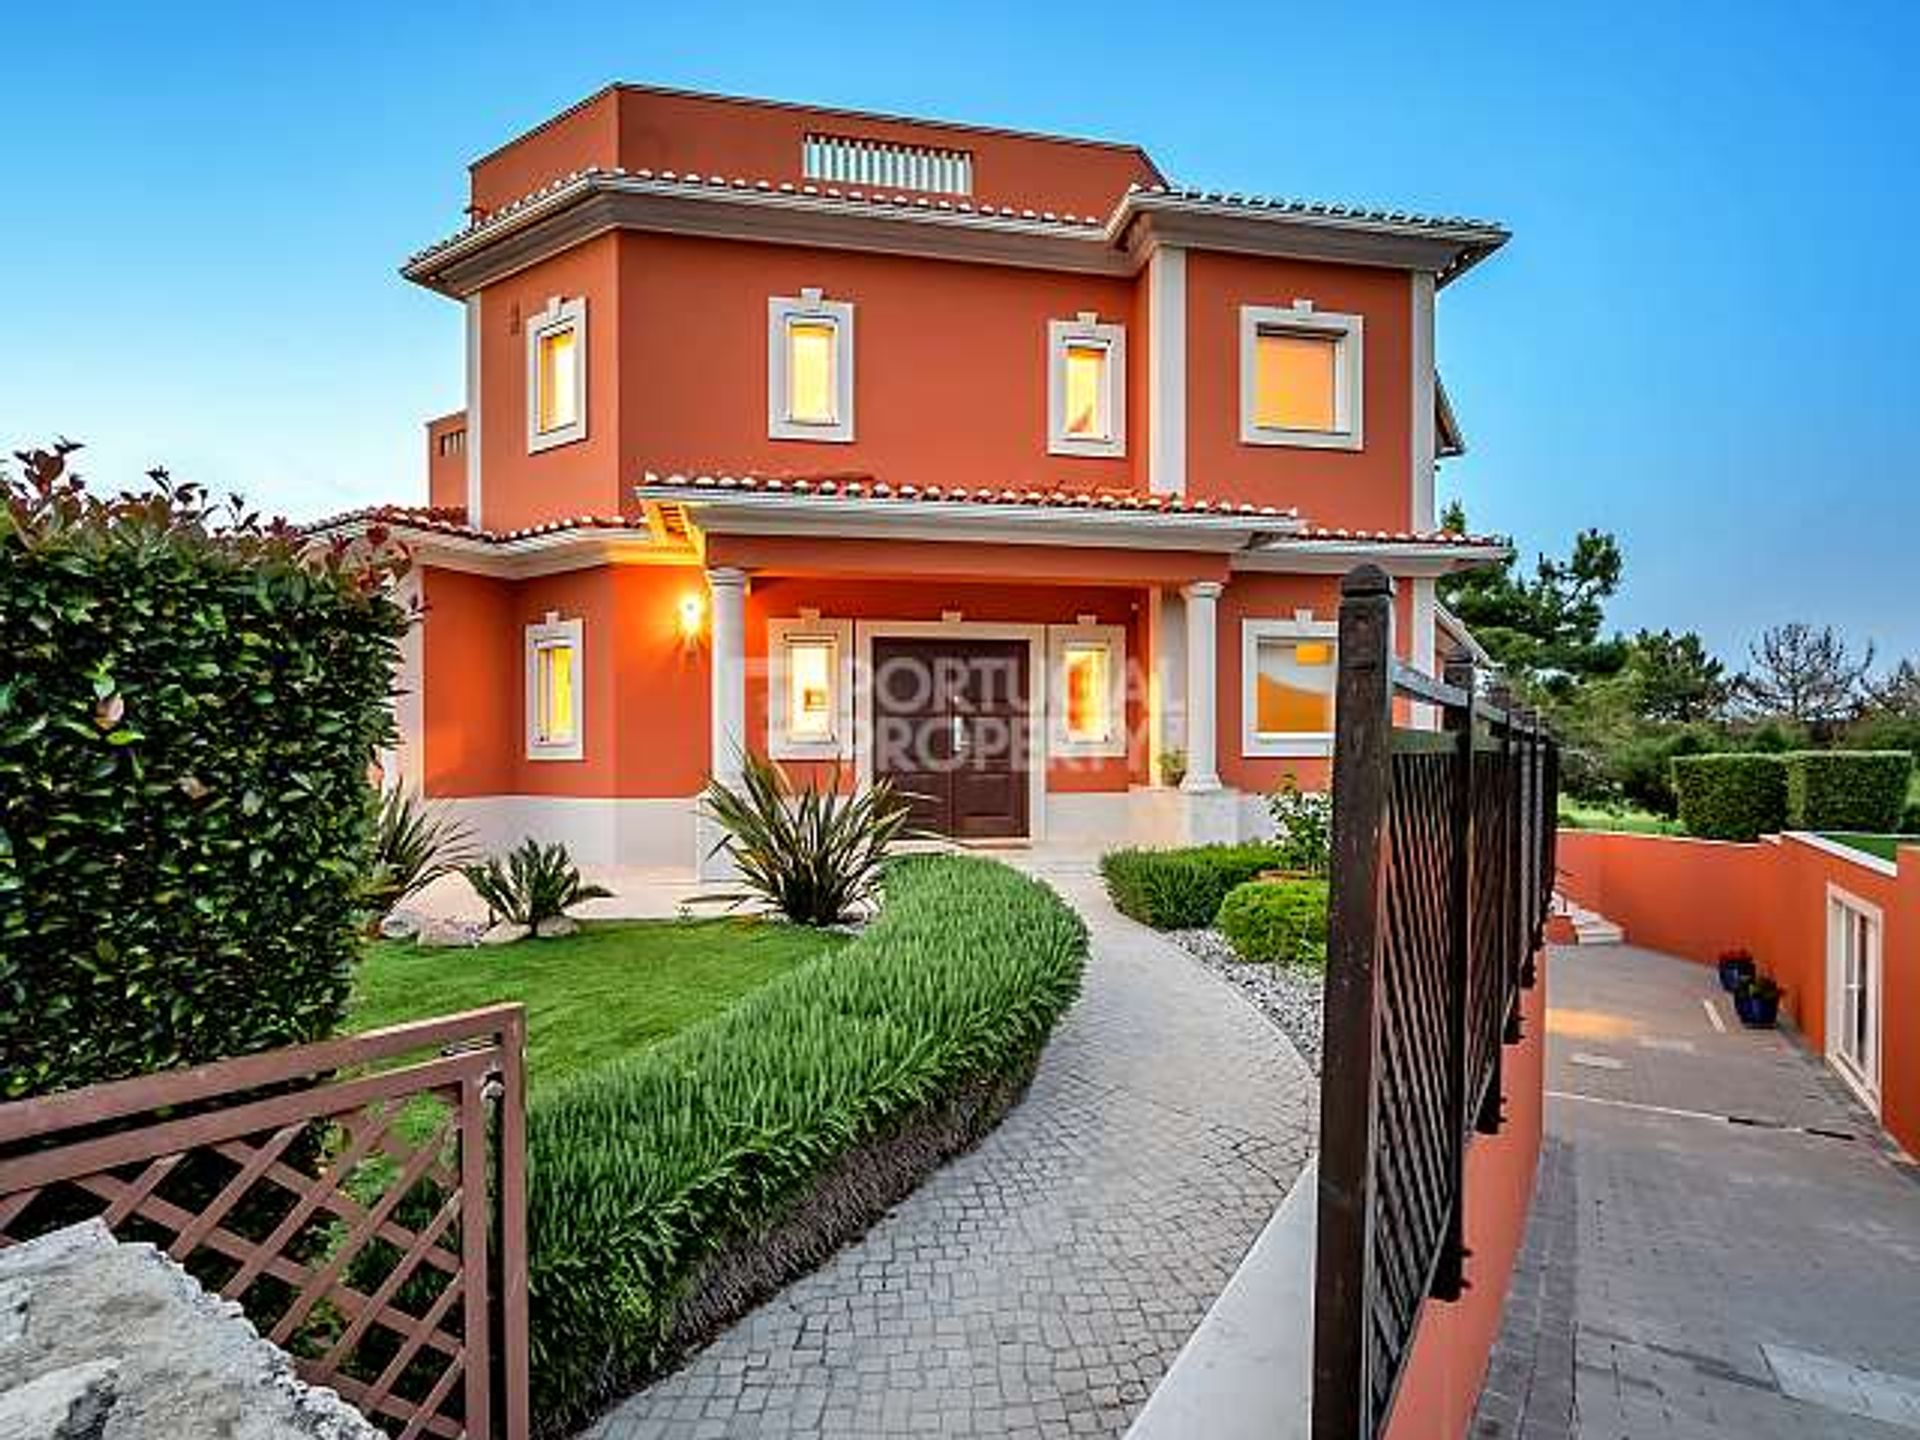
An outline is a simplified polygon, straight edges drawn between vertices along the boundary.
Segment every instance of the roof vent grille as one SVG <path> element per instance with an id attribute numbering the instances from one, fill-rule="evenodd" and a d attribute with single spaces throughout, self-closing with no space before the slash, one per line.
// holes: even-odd
<path id="1" fill-rule="evenodd" d="M 867 139 L 821 134 L 807 134 L 803 146 L 803 168 L 806 179 L 851 185 L 968 196 L 972 189 L 972 155 L 968 151 L 887 143 Z"/>

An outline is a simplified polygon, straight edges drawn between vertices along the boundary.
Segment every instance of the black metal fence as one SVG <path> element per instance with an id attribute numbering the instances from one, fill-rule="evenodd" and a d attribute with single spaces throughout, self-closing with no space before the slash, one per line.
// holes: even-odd
<path id="1" fill-rule="evenodd" d="M 1314 1435 L 1320 1440 L 1377 1436 L 1386 1425 L 1424 1303 L 1457 1299 L 1464 1289 L 1464 1163 L 1470 1135 L 1500 1127 L 1502 1048 L 1520 1039 L 1520 991 L 1530 985 L 1551 891 L 1558 760 L 1555 743 L 1535 718 L 1496 692 L 1484 696 L 1468 659 L 1449 661 L 1443 681 L 1410 669 L 1394 659 L 1392 580 L 1370 564 L 1344 577 L 1340 609 L 1332 885 L 1321 1106 L 1314 1365 Z M 1440 728 L 1396 724 L 1396 703 L 1426 708 Z"/>

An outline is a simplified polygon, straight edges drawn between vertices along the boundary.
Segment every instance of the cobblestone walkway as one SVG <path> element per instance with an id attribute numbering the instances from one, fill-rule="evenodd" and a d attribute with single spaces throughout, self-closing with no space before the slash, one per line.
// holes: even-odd
<path id="1" fill-rule="evenodd" d="M 1173 946 L 1112 912 L 1091 873 L 1082 867 L 1046 875 L 1088 919 L 1094 942 L 1083 995 L 1057 1031 L 1026 1099 L 980 1147 L 941 1170 L 863 1238 L 733 1327 L 679 1372 L 611 1410 L 590 1433 L 598 1440 L 764 1436 L 1007 1436 L 1120 1435 L 1218 1293 L 1310 1154 L 1316 1115 L 1314 1080 L 1284 1038 L 1244 999 Z"/>
<path id="2" fill-rule="evenodd" d="M 1920 1431 L 1920 1185 L 1834 1076 L 1782 1034 L 1741 1030 L 1710 969 L 1620 945 L 1556 950 L 1550 960 L 1546 1138 L 1532 1219 L 1473 1434 L 1480 1440 L 1639 1440 L 1795 1440 L 1799 1437 L 1895 1437 Z"/>

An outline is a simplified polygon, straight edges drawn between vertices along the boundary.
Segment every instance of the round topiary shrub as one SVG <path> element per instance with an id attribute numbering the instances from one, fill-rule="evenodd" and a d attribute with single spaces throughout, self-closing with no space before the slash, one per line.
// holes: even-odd
<path id="1" fill-rule="evenodd" d="M 1238 886 L 1221 902 L 1216 924 L 1237 955 L 1244 960 L 1320 968 L 1326 961 L 1329 884 L 1325 879 L 1255 880 Z"/>

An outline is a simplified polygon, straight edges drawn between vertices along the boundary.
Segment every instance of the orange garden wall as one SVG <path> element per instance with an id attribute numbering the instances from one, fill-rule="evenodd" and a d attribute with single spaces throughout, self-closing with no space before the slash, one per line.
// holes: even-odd
<path id="1" fill-rule="evenodd" d="M 1512 1273 L 1526 1231 L 1542 1134 L 1544 1038 L 1548 968 L 1542 955 L 1534 988 L 1522 992 L 1523 1041 L 1503 1051 L 1504 1123 L 1498 1135 L 1474 1135 L 1466 1158 L 1466 1232 L 1468 1288 L 1457 1303 L 1427 1302 L 1387 1431 L 1388 1440 L 1460 1440 L 1467 1436 L 1501 1320 Z"/>
<path id="2" fill-rule="evenodd" d="M 1744 946 L 1783 987 L 1782 1011 L 1818 1055 L 1826 1049 L 1827 887 L 1835 886 L 1882 910 L 1882 1123 L 1909 1152 L 1920 1153 L 1920 847 L 1903 847 L 1897 875 L 1890 876 L 1793 834 L 1748 844 L 1564 829 L 1558 838 L 1562 893 L 1623 926 L 1630 942 L 1708 965 L 1724 950 Z"/>

